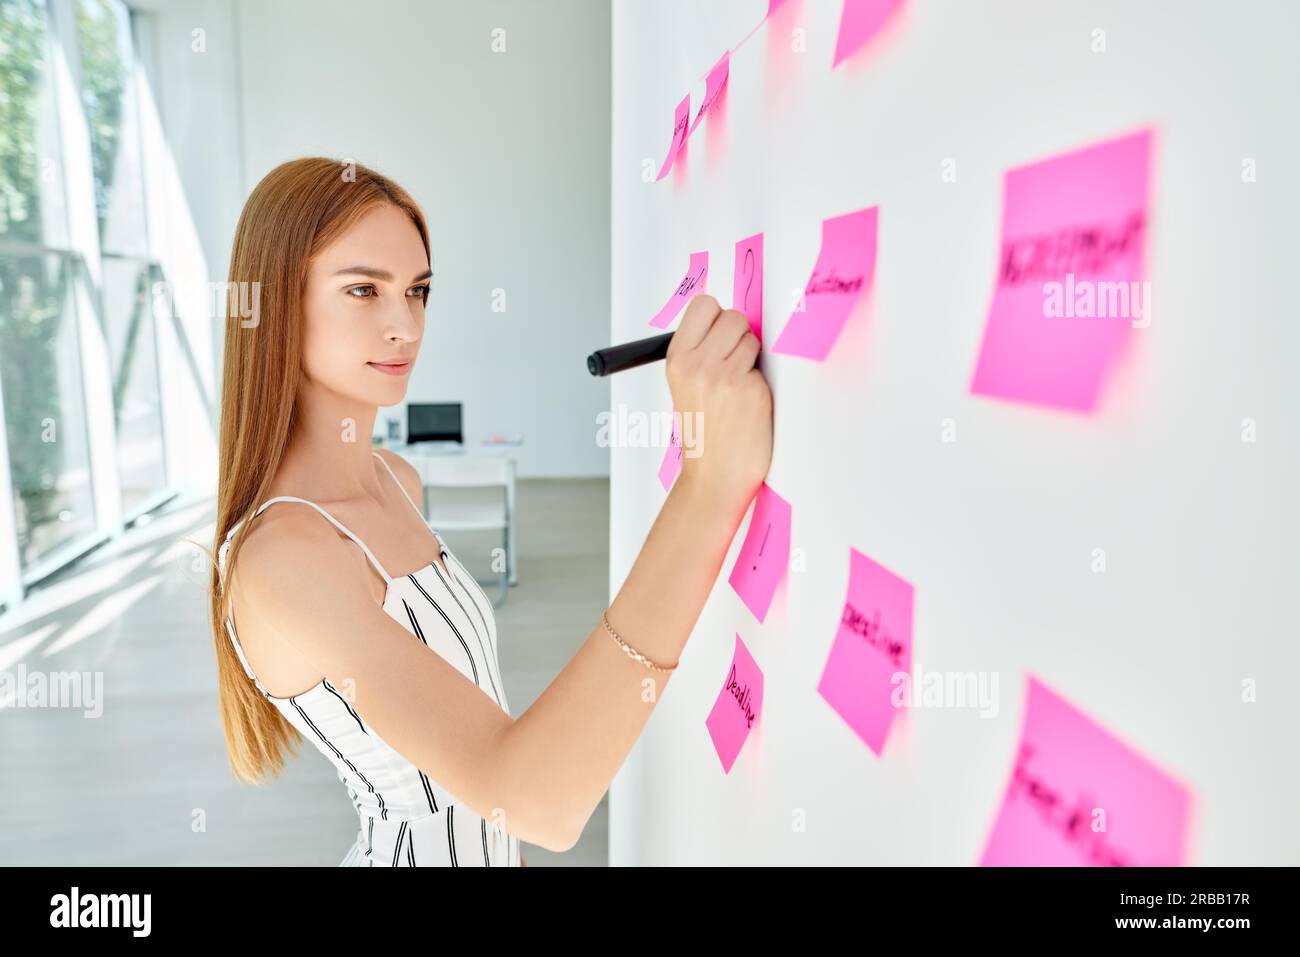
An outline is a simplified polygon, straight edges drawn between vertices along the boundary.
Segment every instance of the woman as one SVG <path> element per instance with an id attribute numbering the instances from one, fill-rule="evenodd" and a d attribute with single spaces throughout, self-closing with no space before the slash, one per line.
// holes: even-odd
<path id="1" fill-rule="evenodd" d="M 772 446 L 771 393 L 754 364 L 760 347 L 743 316 L 702 295 L 688 305 L 665 364 L 674 408 L 700 416 L 709 438 L 683 460 L 683 468 L 620 591 L 570 662 L 524 714 L 512 717 L 501 680 L 493 608 L 472 577 L 422 518 L 422 484 L 413 467 L 393 453 L 369 448 L 377 408 L 403 402 L 423 335 L 431 272 L 428 231 L 422 213 L 404 189 L 370 168 L 307 157 L 273 169 L 250 194 L 237 225 L 229 272 L 212 608 L 224 732 L 235 775 L 254 784 L 279 773 L 285 754 L 306 737 L 334 764 L 359 814 L 359 833 L 341 863 L 362 866 L 497 866 L 522 864 L 520 840 L 558 851 L 572 847 L 651 714 L 702 609 L 739 522 L 767 472 Z"/>

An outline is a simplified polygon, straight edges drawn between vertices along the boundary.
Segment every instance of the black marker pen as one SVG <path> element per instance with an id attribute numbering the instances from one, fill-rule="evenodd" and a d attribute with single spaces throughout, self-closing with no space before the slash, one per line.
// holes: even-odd
<path id="1" fill-rule="evenodd" d="M 587 356 L 587 367 L 592 376 L 603 376 L 665 358 L 669 344 L 675 332 L 670 332 L 598 350 Z"/>

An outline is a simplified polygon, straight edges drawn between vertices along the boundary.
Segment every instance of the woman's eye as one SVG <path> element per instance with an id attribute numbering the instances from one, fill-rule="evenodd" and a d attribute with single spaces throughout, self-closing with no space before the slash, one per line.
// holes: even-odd
<path id="1" fill-rule="evenodd" d="M 348 294 L 358 298 L 368 298 L 372 297 L 374 293 L 374 289 L 373 285 L 362 285 L 347 290 Z M 356 294 L 364 293 L 360 295 Z"/>
<path id="2" fill-rule="evenodd" d="M 408 291 L 408 295 L 413 294 L 426 302 L 430 288 L 427 284 L 413 287 Z"/>

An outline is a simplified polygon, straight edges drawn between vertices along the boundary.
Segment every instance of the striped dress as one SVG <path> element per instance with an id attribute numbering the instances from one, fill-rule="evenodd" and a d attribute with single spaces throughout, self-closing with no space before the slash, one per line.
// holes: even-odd
<path id="1" fill-rule="evenodd" d="M 497 822 L 481 817 L 387 743 L 374 730 L 335 686 L 325 679 L 298 695 L 274 697 L 261 687 L 240 646 L 230 615 L 225 626 L 244 670 L 256 687 L 335 767 L 359 816 L 359 833 L 338 866 L 520 866 L 519 841 Z M 391 577 L 367 546 L 354 534 L 316 503 L 292 496 L 277 496 L 260 505 L 253 517 L 275 502 L 299 502 L 313 507 L 360 547 L 387 584 L 383 609 L 431 651 L 452 664 L 505 712 L 510 712 L 498 665 L 496 628 L 491 602 L 435 532 L 435 536 L 448 575 L 435 562 L 401 577 Z M 375 453 L 424 525 L 424 517 L 381 455 Z M 219 565 L 224 576 L 226 554 L 240 523 L 234 524 L 219 552 Z"/>

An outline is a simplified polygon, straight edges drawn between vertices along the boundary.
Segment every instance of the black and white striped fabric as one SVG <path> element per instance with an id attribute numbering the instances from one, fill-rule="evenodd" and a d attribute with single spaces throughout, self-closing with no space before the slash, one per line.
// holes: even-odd
<path id="1" fill-rule="evenodd" d="M 260 685 L 239 644 L 231 617 L 225 624 L 243 668 L 258 689 L 335 766 L 359 815 L 360 831 L 339 866 L 520 866 L 519 841 L 498 822 L 479 816 L 379 737 L 340 689 L 325 679 L 303 692 L 286 698 L 269 695 Z M 434 532 L 447 573 L 434 562 L 414 572 L 393 579 L 357 536 L 314 502 L 291 496 L 277 496 L 262 503 L 253 516 L 279 501 L 301 502 L 314 508 L 360 547 L 387 584 L 383 609 L 432 652 L 438 654 L 469 678 L 508 715 L 510 711 L 499 669 L 496 627 L 491 603 L 477 583 Z M 423 515 L 381 455 L 375 453 L 424 524 Z M 224 575 L 226 553 L 240 523 L 234 524 L 219 552 L 219 563 Z"/>

